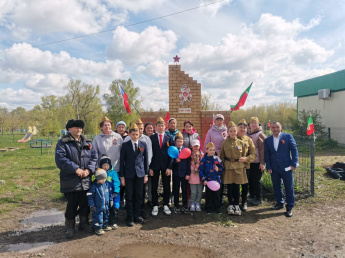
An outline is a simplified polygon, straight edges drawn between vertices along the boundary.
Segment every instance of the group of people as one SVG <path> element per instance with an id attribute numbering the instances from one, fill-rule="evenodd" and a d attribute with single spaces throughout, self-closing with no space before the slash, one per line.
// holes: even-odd
<path id="1" fill-rule="evenodd" d="M 149 123 L 145 124 L 139 119 L 134 122 L 128 130 L 125 122 L 121 121 L 116 124 L 116 131 L 112 131 L 113 122 L 104 116 L 100 125 L 101 133 L 91 141 L 82 134 L 85 123 L 81 120 L 69 120 L 66 125 L 68 133 L 57 142 L 55 159 L 60 172 L 60 191 L 65 194 L 67 201 L 65 216 L 65 222 L 67 229 L 66 236 L 71 239 L 75 234 L 75 217 L 80 216 L 79 230 L 90 232 L 94 230 L 99 236 L 105 232 L 117 228 L 118 209 L 125 207 L 127 216 L 126 223 L 130 227 L 137 223 L 144 224 L 148 216 L 144 209 L 146 197 L 152 208 L 151 214 L 154 218 L 159 213 L 158 188 L 160 180 L 163 186 L 163 213 L 170 216 L 172 212 L 179 213 L 200 212 L 202 196 L 205 189 L 205 214 L 213 212 L 221 214 L 224 188 L 227 187 L 227 197 L 229 204 L 226 211 L 230 215 L 239 215 L 248 209 L 248 202 L 255 207 L 262 203 L 262 188 L 261 179 L 265 169 L 271 174 L 276 203 L 272 208 L 276 210 L 284 208 L 282 182 L 284 183 L 286 195 L 286 216 L 291 218 L 294 205 L 293 170 L 298 166 L 298 151 L 293 135 L 281 132 L 283 126 L 278 122 L 271 122 L 272 135 L 267 138 L 261 129 L 261 125 L 257 117 L 252 117 L 249 124 L 243 119 L 236 124 L 231 121 L 226 127 L 223 114 L 216 114 L 213 123 L 207 134 L 202 149 L 200 137 L 196 132 L 191 121 L 185 121 L 182 133 L 177 128 L 177 121 L 172 117 L 168 122 L 168 130 L 164 121 L 160 116 L 155 124 Z M 174 145 L 180 153 L 186 148 L 191 154 L 187 157 L 172 157 L 168 150 Z M 93 229 L 89 226 L 88 214 L 92 211 Z M 182 205 L 180 205 L 180 193 L 182 193 Z M 173 210 L 169 207 L 173 202 Z"/>

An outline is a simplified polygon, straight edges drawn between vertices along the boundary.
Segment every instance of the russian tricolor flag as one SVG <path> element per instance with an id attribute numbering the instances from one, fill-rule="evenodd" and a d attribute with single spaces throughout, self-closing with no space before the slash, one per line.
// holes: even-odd
<path id="1" fill-rule="evenodd" d="M 130 106 L 129 105 L 128 101 L 128 97 L 122 86 L 119 84 L 120 91 L 124 102 L 124 106 L 127 112 L 127 113 L 131 114 Z"/>

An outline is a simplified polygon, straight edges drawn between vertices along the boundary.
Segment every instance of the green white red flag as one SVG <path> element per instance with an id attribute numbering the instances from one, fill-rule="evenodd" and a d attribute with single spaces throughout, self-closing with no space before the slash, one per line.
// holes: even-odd
<path id="1" fill-rule="evenodd" d="M 240 98 L 236 105 L 230 105 L 230 111 L 235 111 L 240 109 L 240 107 L 244 105 L 246 101 L 248 95 L 252 85 L 252 82 L 249 87 L 244 91 L 240 97 Z"/>
<path id="2" fill-rule="evenodd" d="M 307 134 L 308 136 L 312 134 L 315 130 L 313 122 L 311 115 L 308 120 Z"/>

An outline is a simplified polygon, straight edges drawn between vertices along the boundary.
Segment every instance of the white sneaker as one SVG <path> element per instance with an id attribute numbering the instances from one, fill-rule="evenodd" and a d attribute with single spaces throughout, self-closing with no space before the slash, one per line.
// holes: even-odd
<path id="1" fill-rule="evenodd" d="M 117 224 L 113 224 L 112 226 L 111 224 L 111 228 L 114 230 L 116 230 L 118 228 Z"/>
<path id="2" fill-rule="evenodd" d="M 235 215 L 240 216 L 241 215 L 241 211 L 239 205 L 235 205 L 235 209 L 234 213 Z"/>
<path id="3" fill-rule="evenodd" d="M 158 214 L 158 206 L 154 206 L 151 214 L 153 215 L 151 216 L 157 216 Z"/>
<path id="4" fill-rule="evenodd" d="M 167 215 L 171 215 L 171 212 L 168 206 L 166 205 L 164 205 L 163 208 L 164 213 Z"/>
<path id="5" fill-rule="evenodd" d="M 227 209 L 228 214 L 230 215 L 234 215 L 234 214 L 235 210 L 234 212 L 235 207 L 233 205 L 229 205 Z"/>

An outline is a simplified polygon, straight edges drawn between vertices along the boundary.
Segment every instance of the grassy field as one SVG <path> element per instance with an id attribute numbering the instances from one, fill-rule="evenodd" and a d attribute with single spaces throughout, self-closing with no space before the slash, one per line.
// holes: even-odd
<path id="1" fill-rule="evenodd" d="M 40 149 L 31 149 L 28 143 L 17 143 L 17 140 L 23 138 L 23 135 L 17 135 L 13 136 L 0 134 L 0 149 L 12 147 L 20 149 L 12 151 L 0 152 L 0 180 L 5 180 L 4 184 L 0 185 L 0 215 L 8 212 L 24 205 L 29 205 L 41 207 L 64 207 L 64 199 L 59 190 L 59 171 L 55 164 L 54 156 L 55 144 L 59 138 L 49 138 L 54 141 L 52 148 L 44 149 L 42 157 Z M 327 201 L 345 195 L 345 181 L 331 179 L 326 173 L 324 167 L 328 166 L 336 162 L 345 162 L 345 148 L 337 148 L 316 153 L 315 180 L 316 198 L 307 198 L 307 202 L 311 202 L 318 201 L 322 199 Z M 264 181 L 270 184 L 270 179 L 267 173 L 265 173 Z"/>

